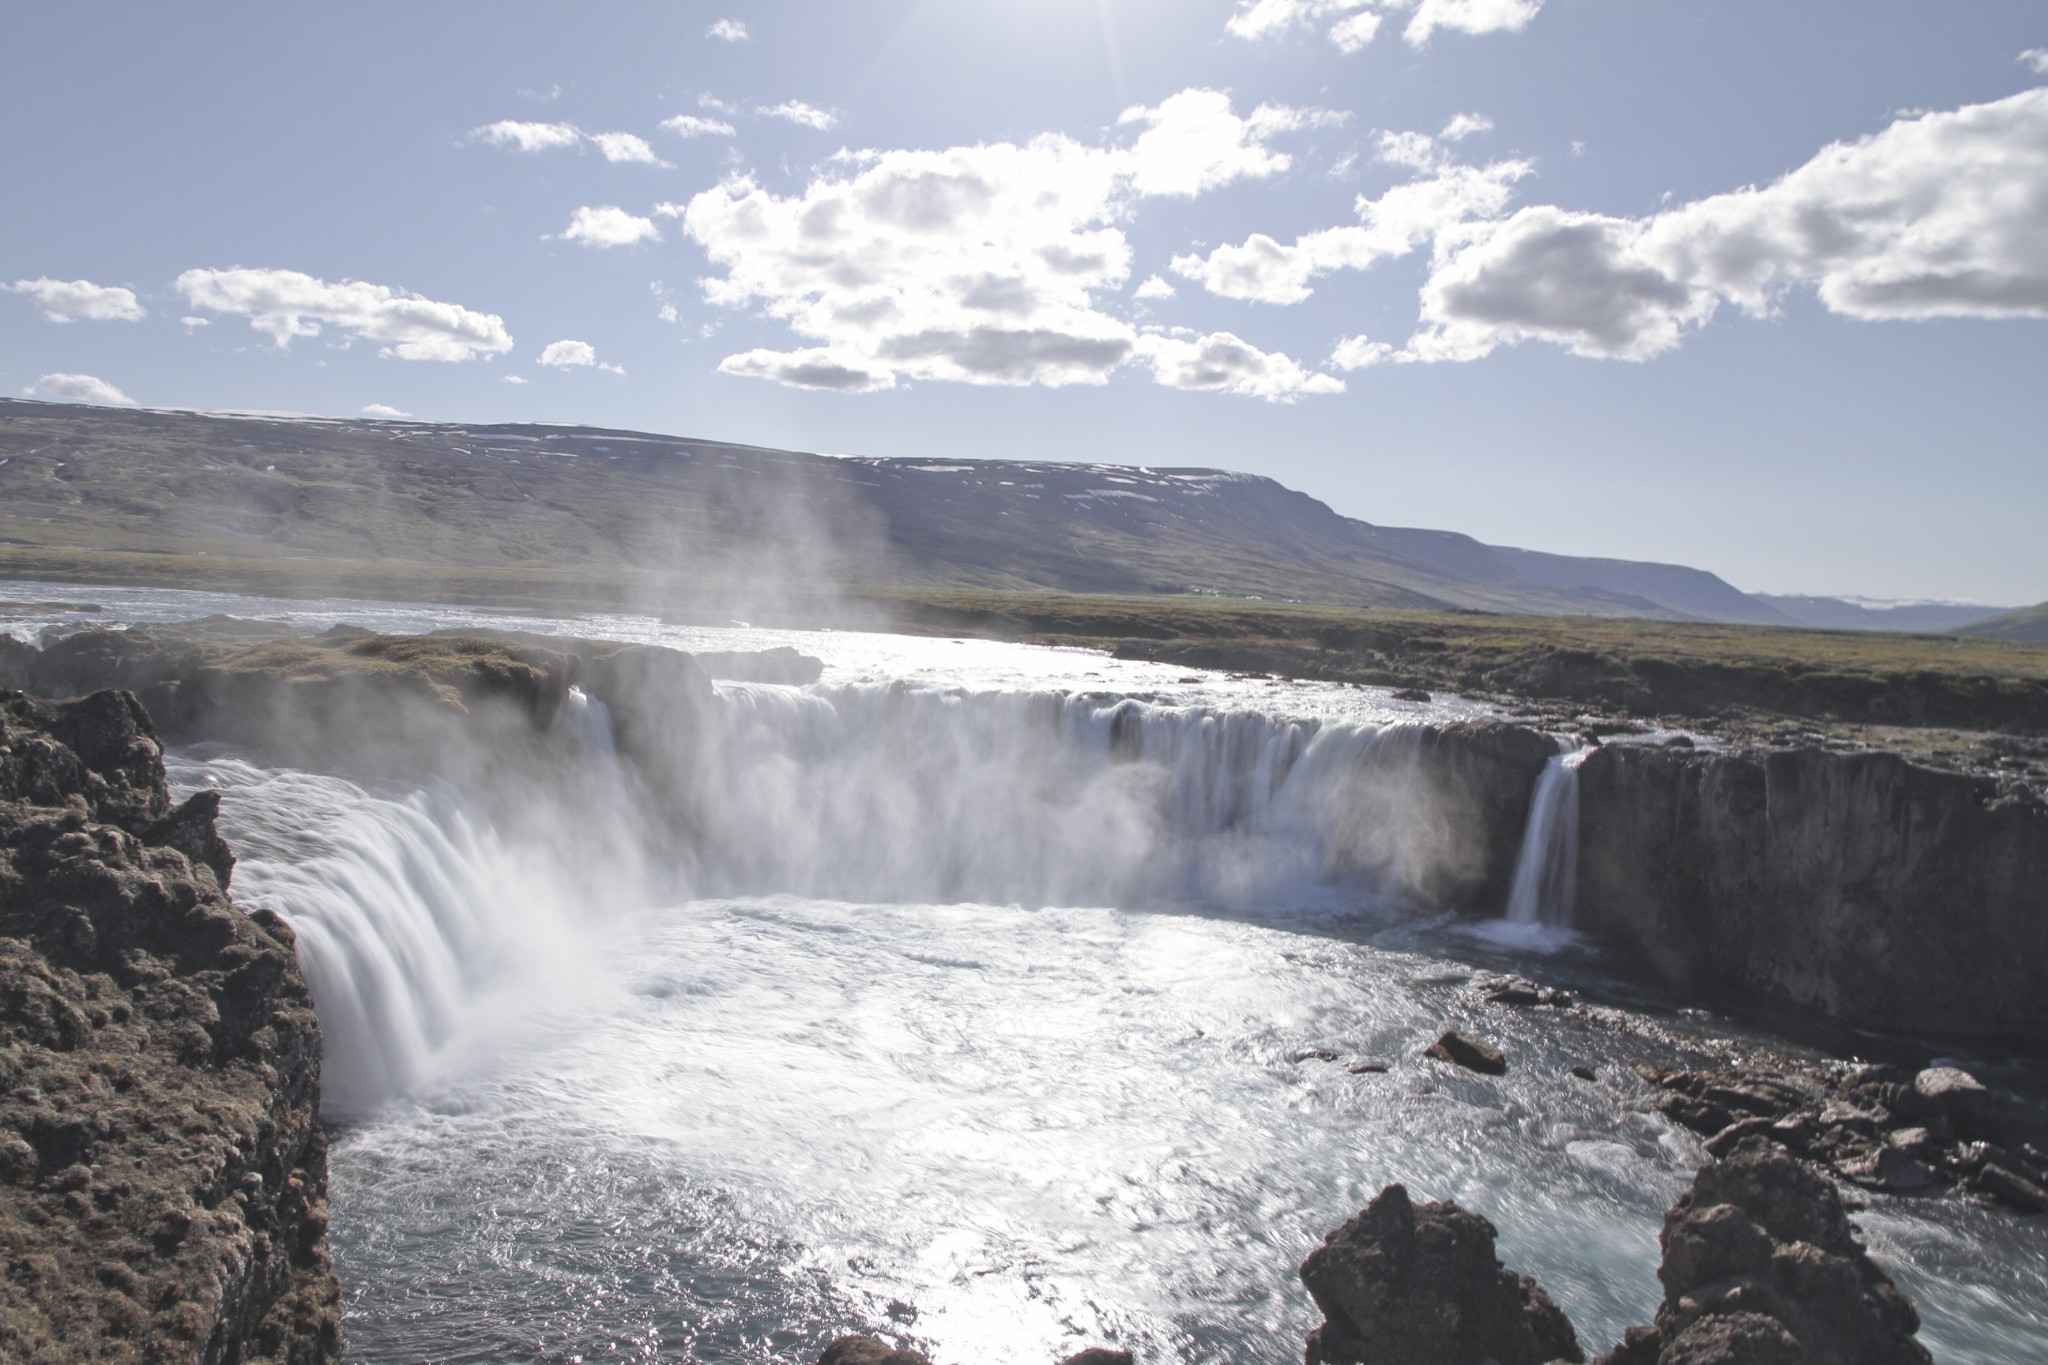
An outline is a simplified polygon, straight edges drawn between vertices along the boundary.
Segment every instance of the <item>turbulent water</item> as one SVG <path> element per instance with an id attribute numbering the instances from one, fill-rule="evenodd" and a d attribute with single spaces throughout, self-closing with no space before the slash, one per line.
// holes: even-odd
<path id="1" fill-rule="evenodd" d="M 1550 1289 L 1594 1351 L 1654 1312 L 1660 1217 L 1703 1158 L 1695 1138 L 1636 1108 L 1629 1062 L 1670 1048 L 1629 1033 L 1627 1010 L 1516 1013 L 1475 1003 L 1474 970 L 1518 965 L 1628 996 L 1565 928 L 1576 776 L 1562 759 L 1546 774 L 1517 876 L 1516 924 L 1491 934 L 1416 915 L 1399 896 L 1412 860 L 1452 858 L 1408 781 L 1418 720 L 1463 715 L 1458 703 L 1394 704 L 1384 694 L 1122 664 L 1081 652 L 870 636 L 686 631 L 641 619 L 589 617 L 546 628 L 715 648 L 792 643 L 828 663 L 809 688 L 723 685 L 709 739 L 675 782 L 696 813 L 687 839 L 641 821 L 600 704 L 572 700 L 559 772 L 530 794 L 389 786 L 201 747 L 171 757 L 178 785 L 219 787 L 241 903 L 278 907 L 296 926 L 328 1039 L 327 1098 L 335 1125 L 332 1241 L 346 1287 L 351 1357 L 370 1362 L 638 1359 L 809 1362 L 832 1334 L 859 1329 L 917 1341 L 943 1362 L 1043 1365 L 1084 1344 L 1113 1341 L 1150 1362 L 1288 1362 L 1317 1317 L 1293 1274 L 1301 1256 L 1391 1179 L 1483 1213 L 1500 1226 L 1503 1258 Z M 1860 1223 L 1919 1304 L 1937 1360 L 1973 1363 L 2048 1358 L 2048 1228 L 1951 1199 L 1872 1199 Z M 224 610 L 417 629 L 462 622 L 464 613 L 401 605 L 269 604 L 157 594 L 114 606 L 141 620 Z M 1450 1071 L 1417 1056 L 1444 1027 L 1470 1024 L 1512 1057 L 1501 1079 Z"/>

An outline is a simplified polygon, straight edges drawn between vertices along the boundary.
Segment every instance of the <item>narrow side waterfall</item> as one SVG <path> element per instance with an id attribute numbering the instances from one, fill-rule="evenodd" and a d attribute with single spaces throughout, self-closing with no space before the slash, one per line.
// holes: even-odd
<path id="1" fill-rule="evenodd" d="M 1559 754 L 1546 765 L 1533 794 L 1529 820 L 1518 856 L 1505 917 L 1510 924 L 1565 931 L 1571 927 L 1575 903 L 1579 836 L 1579 765 L 1584 753 Z"/>

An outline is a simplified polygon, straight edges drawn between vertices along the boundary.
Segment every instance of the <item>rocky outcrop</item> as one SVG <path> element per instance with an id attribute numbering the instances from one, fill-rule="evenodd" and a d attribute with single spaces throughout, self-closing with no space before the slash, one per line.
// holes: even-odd
<path id="1" fill-rule="evenodd" d="M 1535 1365 L 1584 1359 L 1567 1318 L 1531 1279 L 1503 1268 L 1494 1251 L 1496 1229 L 1485 1219 L 1443 1202 L 1415 1205 L 1402 1185 L 1389 1186 L 1363 1211 L 1334 1232 L 1302 1264 L 1299 1275 L 1327 1320 L 1307 1338 L 1306 1365 Z"/>
<path id="2" fill-rule="evenodd" d="M 339 1358 L 338 1287 L 326 1254 L 326 1153 L 318 1118 L 320 1035 L 288 927 L 267 911 L 244 916 L 224 894 L 233 858 L 213 830 L 210 795 L 171 807 L 151 722 L 131 694 L 103 692 L 63 705 L 0 693 L 0 1359 L 26 1361 L 322 1362 Z"/>
<path id="3" fill-rule="evenodd" d="M 1963 1070 L 1943 1065 L 1913 1073 L 1887 1064 L 1795 1063 L 1788 1060 L 1772 1068 L 1735 1067 L 1706 1071 L 1644 1068 L 1641 1074 L 1657 1088 L 1651 1105 L 1673 1121 L 1707 1138 L 1708 1153 L 1723 1156 L 1751 1137 L 1763 1137 L 1841 1179 L 1893 1194 L 1914 1194 L 1955 1186 L 2022 1213 L 2048 1212 L 2048 1111 L 2016 1095 L 1987 1087 Z"/>
<path id="4" fill-rule="evenodd" d="M 1595 1365 L 1928 1365 L 1931 1357 L 1917 1341 L 1918 1314 L 1884 1270 L 1871 1260 L 1854 1233 L 1832 1184 L 1761 1138 L 1752 1138 L 1699 1173 L 1690 1191 L 1668 1212 L 1662 1236 L 1664 1300 L 1652 1327 L 1632 1329 L 1617 1350 L 1598 1358 Z"/>
<path id="5" fill-rule="evenodd" d="M 1845 1022 L 1896 1031 L 2048 1042 L 2048 998 L 2039 970 L 2048 959 L 2048 805 L 1985 780 L 1927 770 L 1884 753 L 1837 754 L 1815 749 L 1746 754 L 1609 746 L 1590 755 L 1581 767 L 1581 838 L 1577 925 L 1635 949 L 1667 982 L 1686 989 L 1717 988 L 1809 1008 Z"/>

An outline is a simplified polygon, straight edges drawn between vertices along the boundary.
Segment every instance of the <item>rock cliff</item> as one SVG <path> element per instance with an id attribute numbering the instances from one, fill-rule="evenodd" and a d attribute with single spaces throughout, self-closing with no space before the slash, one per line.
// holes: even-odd
<path id="1" fill-rule="evenodd" d="M 1816 749 L 1747 753 L 1712 753 L 1616 745 L 1597 750 L 1582 765 L 1577 927 L 1633 949 L 1674 987 L 1730 991 L 1807 1008 L 1848 1023 L 1900 1032 L 2048 1042 L 2048 992 L 2041 989 L 2040 966 L 2048 960 L 2048 805 L 1990 781 L 1916 767 L 1889 753 L 1831 753 Z"/>
<path id="2" fill-rule="evenodd" d="M 244 916 L 225 895 L 233 858 L 212 827 L 218 798 L 206 792 L 172 808 L 151 722 L 132 695 L 109 691 L 61 704 L 0 692 L 0 1358 L 29 1362 L 181 1360 L 310 1364 L 339 1358 L 338 1286 L 326 1253 L 326 1147 L 318 1116 L 321 1037 L 288 927 L 267 912 Z"/>

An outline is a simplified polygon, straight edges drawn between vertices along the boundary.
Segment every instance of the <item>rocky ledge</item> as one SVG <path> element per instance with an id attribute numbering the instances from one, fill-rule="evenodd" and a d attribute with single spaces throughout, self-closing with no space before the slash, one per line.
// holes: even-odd
<path id="1" fill-rule="evenodd" d="M 0 1359 L 37 1362 L 181 1360 L 309 1365 L 339 1358 L 339 1289 L 326 1252 L 326 1145 L 317 1116 L 321 1037 L 288 927 L 267 911 L 245 916 L 225 895 L 233 857 L 213 830 L 217 798 L 208 792 L 172 808 L 151 721 L 131 694 L 107 691 L 58 705 L 0 692 Z"/>

